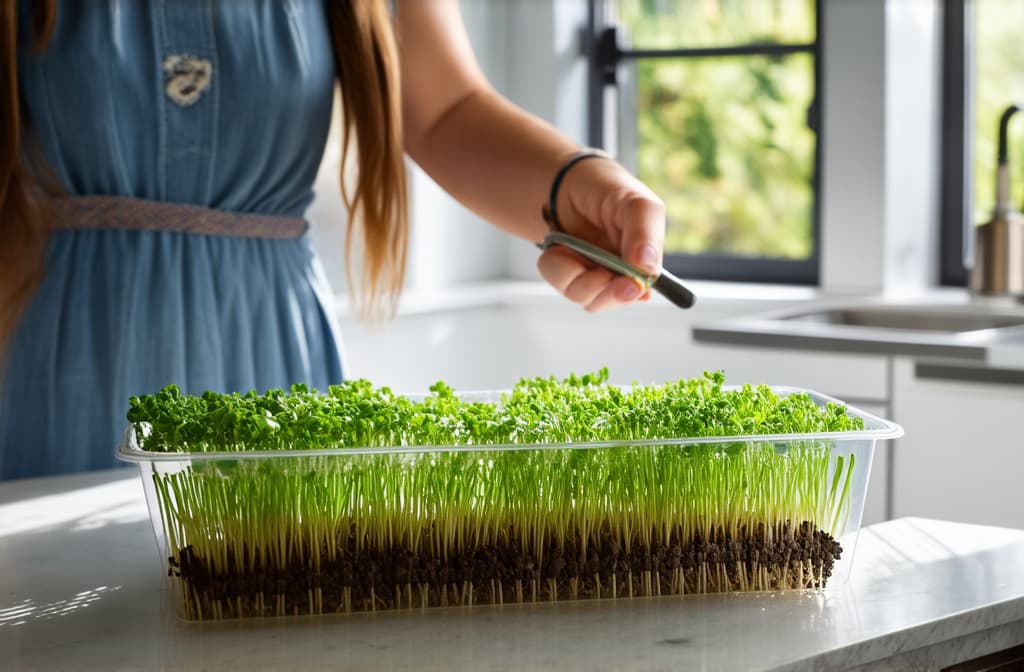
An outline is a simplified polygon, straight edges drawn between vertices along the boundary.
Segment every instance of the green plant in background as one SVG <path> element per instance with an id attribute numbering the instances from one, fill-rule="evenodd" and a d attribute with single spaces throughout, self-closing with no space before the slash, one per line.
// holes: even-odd
<path id="1" fill-rule="evenodd" d="M 414 401 L 363 381 L 349 381 L 322 394 L 297 386 L 289 393 L 183 395 L 174 387 L 131 400 L 129 416 L 143 450 L 188 454 L 243 451 L 253 457 L 196 460 L 180 469 L 154 468 L 152 475 L 169 551 L 169 569 L 177 580 L 188 617 L 195 619 L 474 604 L 823 586 L 841 549 L 834 539 L 846 525 L 853 455 L 837 455 L 830 440 L 770 441 L 755 436 L 853 431 L 863 424 L 835 404 L 820 408 L 804 393 L 780 397 L 766 386 L 724 389 L 722 373 L 656 386 L 611 387 L 604 371 L 592 375 L 522 380 L 498 404 L 463 400 L 441 382 L 422 401 Z M 681 444 L 679 438 L 735 436 L 737 441 Z M 292 451 L 291 455 L 259 458 L 264 451 Z M 332 455 L 306 455 L 310 450 L 337 448 Z"/>
<path id="2" fill-rule="evenodd" d="M 779 57 L 757 56 L 636 61 L 636 166 L 639 176 L 665 200 L 668 214 L 667 251 L 804 259 L 811 255 L 814 196 L 813 187 L 815 135 L 807 126 L 807 111 L 814 97 L 814 64 L 812 55 L 802 53 Z M 666 48 L 731 46 L 755 43 L 809 44 L 815 40 L 815 3 L 811 0 L 618 0 L 619 18 L 636 48 Z"/>

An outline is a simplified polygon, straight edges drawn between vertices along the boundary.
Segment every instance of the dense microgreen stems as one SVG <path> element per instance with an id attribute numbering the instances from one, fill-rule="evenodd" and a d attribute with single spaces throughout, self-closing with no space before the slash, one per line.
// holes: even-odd
<path id="1" fill-rule="evenodd" d="M 175 556 L 187 547 L 216 573 L 245 574 L 275 567 L 305 566 L 312 573 L 350 553 L 399 548 L 445 561 L 470 549 L 518 544 L 540 568 L 551 553 L 571 548 L 584 559 L 590 546 L 611 538 L 623 550 L 742 538 L 762 528 L 769 537 L 805 522 L 833 534 L 842 533 L 849 510 L 853 455 L 838 455 L 831 440 L 767 442 L 750 436 L 859 430 L 863 424 L 838 406 L 817 407 L 807 395 L 778 396 L 766 386 L 725 390 L 721 373 L 657 386 L 614 387 L 606 384 L 606 372 L 580 377 L 523 380 L 497 404 L 464 401 L 439 382 L 424 401 L 414 402 L 359 380 L 334 387 L 325 395 L 297 386 L 287 393 L 186 396 L 172 386 L 155 395 L 131 399 L 130 417 L 143 450 L 158 452 L 208 452 L 295 449 L 298 456 L 271 460 L 218 459 L 196 462 L 179 472 L 153 475 L 167 540 Z M 622 442 L 613 448 L 489 450 L 488 444 L 559 444 L 585 441 Z M 684 445 L 630 446 L 629 441 L 735 435 L 733 441 Z M 302 448 L 396 447 L 392 453 L 301 456 Z M 470 451 L 402 453 L 401 445 L 477 445 Z"/>

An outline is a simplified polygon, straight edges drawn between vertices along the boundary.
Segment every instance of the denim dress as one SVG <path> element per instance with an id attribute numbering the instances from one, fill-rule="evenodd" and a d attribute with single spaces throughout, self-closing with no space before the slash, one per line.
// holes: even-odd
<path id="1" fill-rule="evenodd" d="M 36 55 L 19 39 L 18 74 L 22 108 L 48 172 L 68 195 L 99 195 L 198 205 L 217 210 L 301 218 L 310 201 L 329 126 L 335 73 L 326 18 L 321 2 L 296 0 L 92 0 L 59 3 L 56 27 L 48 49 Z M 341 360 L 329 286 L 308 234 L 286 240 L 143 230 L 100 230 L 58 230 L 50 235 L 43 279 L 7 350 L 0 386 L 0 478 L 7 479 L 113 467 L 130 396 L 154 392 L 173 382 L 186 392 L 263 390 L 303 383 L 322 390 L 342 380 Z M 32 3 L 22 1 L 19 13 L 19 35 L 30 34 Z"/>

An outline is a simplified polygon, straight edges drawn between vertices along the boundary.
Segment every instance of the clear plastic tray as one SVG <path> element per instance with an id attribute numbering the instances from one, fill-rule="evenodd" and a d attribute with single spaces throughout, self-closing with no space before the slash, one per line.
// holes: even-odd
<path id="1" fill-rule="evenodd" d="M 117 456 L 139 464 L 159 553 L 180 618 L 202 620 L 486 604 L 642 597 L 717 592 L 830 589 L 845 583 L 855 549 L 876 442 L 902 436 L 901 426 L 848 406 L 848 413 L 864 420 L 864 429 L 853 432 L 667 439 L 563 444 L 428 446 L 213 453 L 156 453 L 140 450 L 133 427 L 126 428 Z M 773 386 L 775 394 L 807 393 L 819 405 L 843 402 L 812 391 Z M 500 391 L 461 395 L 476 401 L 500 401 Z M 495 530 L 498 520 L 522 523 Z M 486 500 L 502 510 L 477 506 Z"/>

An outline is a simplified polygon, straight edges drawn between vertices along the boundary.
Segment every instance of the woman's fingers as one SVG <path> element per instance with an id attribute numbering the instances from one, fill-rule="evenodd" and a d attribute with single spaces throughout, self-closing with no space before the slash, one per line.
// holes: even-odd
<path id="1" fill-rule="evenodd" d="M 649 293 L 633 280 L 613 273 L 596 265 L 564 247 L 555 246 L 543 252 L 538 259 L 537 267 L 541 277 L 570 300 L 580 305 L 590 312 L 596 312 L 626 304 L 645 297 L 649 297 Z"/>
<path id="2" fill-rule="evenodd" d="M 600 294 L 584 308 L 589 312 L 598 312 L 622 306 L 637 300 L 643 300 L 644 294 L 650 294 L 635 281 L 623 276 L 615 275 Z"/>
<path id="3" fill-rule="evenodd" d="M 653 275 L 659 273 L 662 265 L 662 252 L 664 244 L 665 220 L 665 208 L 663 203 L 652 195 L 636 195 L 624 197 L 614 209 L 615 213 L 614 223 L 621 231 L 621 247 L 623 259 Z"/>
<path id="4" fill-rule="evenodd" d="M 566 247 L 554 246 L 544 251 L 538 259 L 537 266 L 541 277 L 573 302 L 586 306 L 607 286 L 612 277 L 612 273 L 590 262 Z"/>

